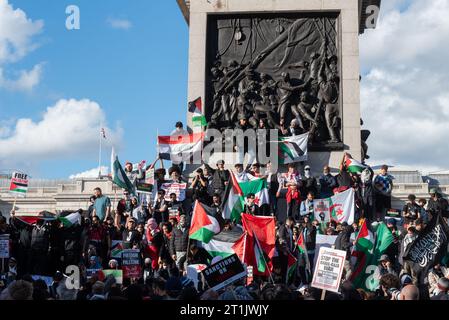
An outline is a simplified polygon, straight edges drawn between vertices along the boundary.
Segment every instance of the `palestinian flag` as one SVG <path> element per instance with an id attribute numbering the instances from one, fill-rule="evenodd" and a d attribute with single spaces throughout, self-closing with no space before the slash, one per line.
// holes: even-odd
<path id="1" fill-rule="evenodd" d="M 207 244 L 216 234 L 220 233 L 222 225 L 222 220 L 220 216 L 216 215 L 216 209 L 215 209 L 203 204 L 197 200 L 194 207 L 190 229 L 189 234 L 190 239 L 194 239 L 202 242 Z"/>
<path id="2" fill-rule="evenodd" d="M 370 240 L 369 230 L 367 237 L 365 231 L 363 231 L 363 226 L 359 233 L 363 233 L 357 237 L 358 241 L 356 247 L 358 251 L 365 250 L 364 255 L 357 253 L 359 256 L 355 266 L 355 271 L 351 278 L 352 281 L 356 288 L 362 288 L 371 291 L 375 291 L 379 286 L 379 279 L 372 276 L 373 273 L 378 263 L 380 257 L 388 248 L 393 242 L 394 238 L 391 232 L 388 228 L 385 223 L 380 223 L 375 226 L 375 239 L 373 247 L 371 250 L 368 249 Z M 364 241 L 359 239 L 365 234 Z M 364 256 L 366 260 L 362 260 Z"/>
<path id="3" fill-rule="evenodd" d="M 28 189 L 28 184 L 21 183 L 17 182 L 11 182 L 10 187 L 10 192 L 22 194 L 26 194 Z"/>
<path id="4" fill-rule="evenodd" d="M 158 149 L 159 157 L 165 160 L 169 160 L 176 163 L 183 162 L 189 162 L 191 158 L 195 154 L 201 154 L 202 146 L 202 142 L 204 137 L 204 133 L 191 133 L 193 134 L 185 135 L 158 136 Z"/>
<path id="5" fill-rule="evenodd" d="M 228 219 L 232 221 L 241 222 L 241 213 L 243 212 L 244 204 L 244 195 L 242 190 L 234 174 L 231 171 L 230 176 L 230 180 L 226 190 L 225 198 L 226 200 L 223 204 L 222 212 L 223 218 Z"/>
<path id="6" fill-rule="evenodd" d="M 267 260 L 264 255 L 264 251 L 263 251 L 256 235 L 254 234 L 253 240 L 254 248 L 254 253 L 256 261 L 256 268 L 259 273 L 265 273 L 267 270 Z"/>
<path id="7" fill-rule="evenodd" d="M 365 280 L 366 280 L 365 271 L 371 258 L 373 254 L 374 243 L 374 237 L 373 233 L 369 230 L 365 219 L 355 240 L 356 243 L 351 255 L 356 258 L 356 260 L 353 273 L 351 274 L 350 281 L 353 282 L 354 286 L 358 288 L 363 288 Z"/>
<path id="8" fill-rule="evenodd" d="M 53 216 L 48 216 L 36 215 L 32 216 L 28 215 L 22 215 L 20 216 L 16 215 L 15 218 L 20 221 L 29 225 L 31 225 L 35 224 L 40 221 L 44 220 L 46 222 L 52 221 L 57 219 Z"/>
<path id="9" fill-rule="evenodd" d="M 192 123 L 194 128 L 199 127 L 203 127 L 207 125 L 207 122 L 202 109 L 202 101 L 201 97 L 200 97 L 195 100 L 190 102 L 189 101 L 189 106 L 188 111 L 193 114 L 192 115 Z"/>
<path id="10" fill-rule="evenodd" d="M 297 263 L 297 259 L 290 253 L 289 252 L 287 259 L 287 276 L 286 278 L 287 282 L 294 277 L 295 273 L 296 273 Z"/>
<path id="11" fill-rule="evenodd" d="M 219 256 L 225 258 L 231 255 L 235 254 L 233 247 L 238 240 L 242 234 L 241 230 L 237 228 L 232 229 L 234 230 L 227 231 L 223 231 L 216 235 L 207 243 L 201 243 L 201 246 L 213 257 Z"/>
<path id="12" fill-rule="evenodd" d="M 77 224 L 80 225 L 81 223 L 81 216 L 78 211 L 65 216 L 60 216 L 59 219 L 63 224 L 63 226 L 67 228 L 73 226 Z"/>
<path id="13" fill-rule="evenodd" d="M 307 252 L 303 235 L 302 231 L 300 234 L 299 240 L 298 238 L 297 245 L 298 249 L 301 254 L 306 254 Z"/>
<path id="14" fill-rule="evenodd" d="M 352 224 L 354 221 L 355 206 L 354 203 L 355 194 L 353 189 L 349 187 L 349 189 L 343 192 L 339 193 L 335 195 L 330 198 L 330 203 L 329 207 L 330 215 L 330 219 L 339 223 L 347 222 L 348 224 Z"/>
<path id="15" fill-rule="evenodd" d="M 365 169 L 368 167 L 366 166 L 354 159 L 348 154 L 346 154 L 345 157 L 344 161 L 345 167 L 346 167 L 348 172 L 353 173 L 360 173 Z"/>
<path id="16" fill-rule="evenodd" d="M 256 179 L 249 181 L 239 183 L 233 173 L 231 171 L 231 178 L 227 188 L 225 197 L 226 201 L 223 206 L 223 217 L 232 221 L 240 222 L 245 202 L 245 197 L 252 192 L 255 196 L 255 202 L 258 206 L 262 206 L 264 204 L 269 204 L 269 196 L 266 179 Z"/>
<path id="17" fill-rule="evenodd" d="M 279 145 L 279 164 L 286 164 L 304 161 L 308 160 L 308 140 L 309 132 L 304 134 L 295 136 L 287 137 L 280 138 Z"/>
<path id="18" fill-rule="evenodd" d="M 269 196 L 266 179 L 256 179 L 250 181 L 244 182 L 240 182 L 239 184 L 241 189 L 243 193 L 243 197 L 245 197 L 252 192 L 255 196 L 255 200 L 254 202 L 259 206 L 260 206 L 264 204 L 269 204 Z"/>
<path id="19" fill-rule="evenodd" d="M 134 186 L 133 185 L 127 176 L 122 166 L 119 161 L 118 157 L 115 153 L 114 147 L 113 149 L 112 147 L 111 158 L 111 166 L 112 182 L 121 188 L 126 190 L 131 194 L 135 194 Z"/>

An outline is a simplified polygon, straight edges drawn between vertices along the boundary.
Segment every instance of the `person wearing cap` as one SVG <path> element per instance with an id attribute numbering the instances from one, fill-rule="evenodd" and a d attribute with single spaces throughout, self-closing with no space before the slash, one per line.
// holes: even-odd
<path id="1" fill-rule="evenodd" d="M 136 220 L 132 217 L 130 217 L 127 222 L 126 227 L 121 225 L 120 230 L 122 233 L 122 240 L 127 243 L 129 243 L 131 249 L 135 248 L 139 248 L 142 238 L 138 231 L 136 229 L 137 224 Z"/>
<path id="2" fill-rule="evenodd" d="M 225 169 L 225 164 L 224 160 L 218 160 L 216 164 L 217 165 L 217 169 L 212 169 L 206 162 L 205 164 L 206 168 L 211 172 L 213 177 L 211 182 L 214 192 L 219 194 L 223 197 L 225 190 L 225 189 L 228 184 L 230 178 L 230 174 L 229 170 Z"/>
<path id="3" fill-rule="evenodd" d="M 448 219 L 449 215 L 449 204 L 447 200 L 443 198 L 440 192 L 437 188 L 431 188 L 429 192 L 430 196 L 427 207 L 427 211 L 433 216 L 434 215 L 439 214 Z"/>
<path id="4" fill-rule="evenodd" d="M 248 120 L 245 114 L 244 113 L 240 113 L 238 116 L 238 122 L 236 126 L 236 129 L 239 129 L 245 131 L 250 128 L 250 126 L 248 122 Z"/>
<path id="5" fill-rule="evenodd" d="M 392 263 L 391 263 L 390 259 L 387 254 L 382 254 L 379 260 L 379 263 L 375 270 L 374 275 L 374 279 L 380 280 L 380 279 L 383 275 L 390 274 L 397 276 L 397 273 L 394 268 Z"/>
<path id="6" fill-rule="evenodd" d="M 377 221 L 383 221 L 385 217 L 386 211 L 392 208 L 391 199 L 391 195 L 393 188 L 393 177 L 388 174 L 388 165 L 383 165 L 380 170 L 380 173 L 374 177 L 373 182 L 375 194 L 376 217 Z"/>
<path id="7" fill-rule="evenodd" d="M 428 274 L 429 292 L 429 296 L 431 297 L 438 294 L 440 291 L 440 289 L 438 285 L 438 281 L 442 278 L 449 278 L 449 268 L 439 263 L 438 263 L 432 268 L 431 268 Z"/>

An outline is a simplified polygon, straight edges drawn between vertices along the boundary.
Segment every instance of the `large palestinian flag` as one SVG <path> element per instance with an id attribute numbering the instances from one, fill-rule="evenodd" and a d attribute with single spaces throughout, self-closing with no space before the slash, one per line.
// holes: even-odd
<path id="1" fill-rule="evenodd" d="M 266 179 L 257 179 L 239 183 L 233 173 L 231 171 L 231 178 L 226 191 L 225 201 L 223 205 L 223 217 L 232 221 L 241 222 L 241 214 L 243 210 L 246 196 L 252 192 L 255 196 L 255 202 L 258 206 L 262 206 L 264 204 L 269 204 L 269 196 Z"/>
<path id="2" fill-rule="evenodd" d="M 371 291 L 375 291 L 379 286 L 379 279 L 372 276 L 378 264 L 378 261 L 381 255 L 385 253 L 388 248 L 393 242 L 394 238 L 391 232 L 388 228 L 385 223 L 381 222 L 374 227 L 375 231 L 375 239 L 373 243 L 372 249 L 368 249 L 372 246 L 371 239 L 372 235 L 362 227 L 357 238 L 356 251 L 354 251 L 357 256 L 357 261 L 355 265 L 355 270 L 350 280 L 352 281 L 356 288 L 362 288 Z"/>
<path id="3" fill-rule="evenodd" d="M 224 199 L 226 199 L 223 204 L 222 215 L 223 213 L 223 218 L 228 219 L 239 222 L 241 221 L 241 213 L 243 212 L 244 204 L 244 195 L 242 190 L 234 174 L 231 172 L 230 176 L 230 180 L 226 190 L 226 193 Z"/>
<path id="4" fill-rule="evenodd" d="M 220 233 L 223 223 L 222 217 L 219 215 L 217 215 L 217 210 L 206 205 L 201 203 L 197 200 L 194 207 L 190 229 L 189 234 L 190 239 L 194 239 L 202 242 L 207 244 L 216 234 Z"/>
<path id="5" fill-rule="evenodd" d="M 279 163 L 282 164 L 296 163 L 297 162 L 306 161 L 308 158 L 308 140 L 309 132 L 304 134 L 295 136 L 288 137 L 284 137 L 280 138 L 279 145 Z"/>
<path id="6" fill-rule="evenodd" d="M 373 253 L 374 243 L 375 245 L 373 233 L 369 230 L 367 224 L 367 220 L 365 219 L 356 238 L 355 242 L 356 242 L 351 255 L 356 258 L 353 272 L 351 275 L 350 281 L 352 281 L 355 287 L 360 288 L 365 288 L 365 283 L 366 277 L 364 274 Z"/>
<path id="7" fill-rule="evenodd" d="M 201 243 L 201 246 L 213 257 L 219 256 L 225 258 L 235 253 L 232 247 L 238 240 L 242 234 L 242 230 L 238 228 L 235 228 L 229 231 L 223 231 L 216 235 L 207 243 Z"/>
<path id="8" fill-rule="evenodd" d="M 201 133 L 194 133 L 186 135 L 158 136 L 158 151 L 160 159 L 169 160 L 175 163 L 184 162 L 189 162 L 192 157 L 201 156 L 202 144 L 204 134 L 200 132 Z"/>

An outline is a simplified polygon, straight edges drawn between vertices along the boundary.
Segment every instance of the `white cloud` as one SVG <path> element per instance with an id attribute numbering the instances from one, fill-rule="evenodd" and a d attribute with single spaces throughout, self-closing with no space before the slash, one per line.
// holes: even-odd
<path id="1" fill-rule="evenodd" d="M 4 67 L 8 64 L 14 63 L 22 59 L 30 52 L 37 48 L 38 44 L 33 41 L 34 37 L 42 32 L 44 24 L 42 20 L 33 21 L 27 17 L 26 13 L 20 9 L 14 9 L 8 0 L 0 0 L 0 88 L 16 91 L 30 91 L 40 82 L 43 65 L 39 64 L 35 65 L 31 70 L 20 70 L 16 79 L 10 79 L 6 77 Z"/>
<path id="2" fill-rule="evenodd" d="M 17 79 L 12 80 L 5 77 L 3 73 L 4 73 L 2 68 L 0 68 L 0 86 L 12 91 L 30 91 L 39 84 L 42 75 L 43 65 L 39 64 L 33 67 L 30 71 L 21 70 Z"/>
<path id="3" fill-rule="evenodd" d="M 72 99 L 68 100 L 61 99 L 53 106 L 47 108 L 43 114 L 41 120 L 36 122 L 28 118 L 18 119 L 12 127 L 2 127 L 1 132 L 10 134 L 0 137 L 0 167 L 23 164 L 27 166 L 31 163 L 39 163 L 47 160 L 62 159 L 89 158 L 90 154 L 94 159 L 97 154 L 101 126 L 105 128 L 107 136 L 104 146 L 120 145 L 123 132 L 121 128 L 112 129 L 106 126 L 106 118 L 104 112 L 98 104 L 87 99 L 79 100 Z"/>
<path id="4" fill-rule="evenodd" d="M 126 19 L 112 18 L 108 18 L 107 21 L 108 25 L 115 29 L 120 29 L 127 30 L 131 28 L 132 26 L 132 22 Z"/>
<path id="5" fill-rule="evenodd" d="M 0 62 L 14 62 L 19 60 L 38 46 L 31 41 L 34 36 L 42 32 L 43 26 L 44 25 L 42 20 L 33 21 L 27 17 L 26 13 L 20 9 L 14 9 L 8 2 L 8 0 L 0 0 Z"/>
<path id="6" fill-rule="evenodd" d="M 70 179 L 92 178 L 97 178 L 99 173 L 99 167 L 98 167 L 79 173 L 70 175 L 69 178 Z M 101 170 L 102 175 L 104 175 L 108 174 L 109 167 L 103 166 L 102 165 Z"/>
<path id="7" fill-rule="evenodd" d="M 361 58 L 362 68 L 366 71 L 361 84 L 361 95 L 362 115 L 367 129 L 371 130 L 372 134 L 368 141 L 370 157 L 373 163 L 387 163 L 395 165 L 414 167 L 426 171 L 431 171 L 448 168 L 449 147 L 447 140 L 449 132 L 449 66 L 446 61 L 449 54 L 449 21 L 446 16 L 449 11 L 449 0 L 431 0 L 425 1 L 416 0 L 410 1 L 398 1 L 383 11 L 376 30 L 367 31 L 361 38 Z"/>

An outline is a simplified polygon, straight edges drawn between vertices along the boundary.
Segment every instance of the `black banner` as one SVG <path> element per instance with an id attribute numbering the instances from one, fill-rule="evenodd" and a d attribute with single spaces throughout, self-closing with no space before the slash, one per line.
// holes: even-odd
<path id="1" fill-rule="evenodd" d="M 207 268 L 202 271 L 202 273 L 210 288 L 216 291 L 222 289 L 236 281 L 240 279 L 245 277 L 247 273 L 238 256 L 235 254 L 223 259 Z"/>
<path id="2" fill-rule="evenodd" d="M 449 237 L 449 229 L 443 218 L 439 214 L 434 216 L 431 222 L 427 226 L 419 235 L 417 239 L 413 242 L 407 250 L 404 256 L 404 261 L 409 261 L 412 265 L 413 269 L 417 271 L 417 272 L 422 271 L 425 273 L 436 264 L 440 262 L 442 258 L 446 255 Z"/>

